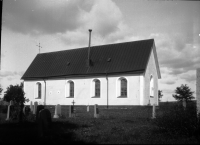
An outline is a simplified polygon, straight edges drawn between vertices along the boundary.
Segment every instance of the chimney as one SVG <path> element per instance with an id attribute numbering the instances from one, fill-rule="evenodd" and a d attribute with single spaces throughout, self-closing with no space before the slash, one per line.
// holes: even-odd
<path id="1" fill-rule="evenodd" d="M 89 68 L 91 65 L 90 55 L 90 51 L 91 39 L 91 35 L 92 29 L 89 29 L 89 43 L 88 54 L 88 58 L 86 63 Z"/>

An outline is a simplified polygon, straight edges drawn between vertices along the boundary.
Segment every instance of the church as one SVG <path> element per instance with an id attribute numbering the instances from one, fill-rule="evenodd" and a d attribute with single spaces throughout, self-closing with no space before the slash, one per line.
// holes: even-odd
<path id="1" fill-rule="evenodd" d="M 21 79 L 24 80 L 24 90 L 26 98 L 33 102 L 37 101 L 39 104 L 50 105 L 54 105 L 58 104 L 63 105 L 72 105 L 72 102 L 75 102 L 75 105 L 92 105 L 96 104 L 106 106 L 114 106 L 121 105 L 125 106 L 142 105 L 151 105 L 155 104 L 158 105 L 158 81 L 161 77 L 154 39 L 141 40 L 137 41 L 119 43 L 96 46 L 90 46 L 90 38 L 89 41 L 89 47 L 79 48 L 61 51 L 42 53 L 38 54 L 25 72 Z M 31 103 L 30 102 L 25 104 L 27 105 Z"/>

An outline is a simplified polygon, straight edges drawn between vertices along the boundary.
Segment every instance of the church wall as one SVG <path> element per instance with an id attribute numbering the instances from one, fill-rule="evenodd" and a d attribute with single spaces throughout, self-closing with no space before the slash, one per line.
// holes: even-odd
<path id="1" fill-rule="evenodd" d="M 153 53 L 155 48 L 153 48 L 150 56 L 146 71 L 144 77 L 144 98 L 143 102 L 145 106 L 146 105 L 150 103 L 152 106 L 155 102 L 156 105 L 158 105 L 158 76 L 156 68 L 155 60 L 154 55 Z M 152 74 L 153 78 L 154 92 L 154 98 L 150 98 L 150 78 Z"/>
<path id="2" fill-rule="evenodd" d="M 114 105 L 140 105 L 140 76 L 138 75 L 124 75 L 122 76 L 109 76 L 108 79 L 108 99 L 107 96 L 107 81 L 106 76 L 97 77 L 93 78 L 89 77 L 85 78 L 86 77 L 78 78 L 73 78 L 69 79 L 67 78 L 56 80 L 46 80 L 46 105 L 54 105 L 58 104 L 63 105 L 71 105 L 74 99 L 75 105 L 92 105 L 96 104 L 101 105 Z M 41 104 L 44 104 L 45 89 L 45 85 L 44 81 L 24 81 L 25 87 L 26 98 L 30 98 L 28 99 L 33 102 L 38 101 L 40 105 Z M 126 78 L 128 82 L 127 87 L 127 98 L 117 98 L 119 89 L 117 83 L 117 82 L 120 77 L 122 77 Z M 94 89 L 92 86 L 92 81 L 95 79 L 99 79 L 101 83 L 101 93 L 100 91 L 101 97 L 99 98 L 92 98 L 94 93 L 92 95 L 92 89 Z M 74 83 L 74 98 L 67 98 L 67 82 L 69 81 L 73 81 Z M 36 86 L 36 82 L 41 82 L 42 86 L 42 98 L 40 99 L 35 99 L 34 94 L 38 92 L 34 89 Z M 26 105 L 30 104 L 30 102 L 29 101 Z"/>

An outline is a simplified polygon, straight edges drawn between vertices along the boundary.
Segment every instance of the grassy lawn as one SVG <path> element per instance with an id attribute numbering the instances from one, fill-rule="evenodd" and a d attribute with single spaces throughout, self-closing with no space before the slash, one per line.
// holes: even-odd
<path id="1" fill-rule="evenodd" d="M 77 143 L 116 144 L 198 144 L 198 139 L 194 136 L 185 136 L 175 135 L 169 132 L 164 131 L 159 129 L 157 125 L 155 124 L 155 120 L 151 119 L 152 112 L 151 107 L 138 107 L 128 108 L 124 107 L 112 108 L 110 109 L 100 108 L 100 117 L 96 119 L 93 116 L 93 107 L 90 107 L 90 112 L 86 112 L 86 107 L 76 107 L 77 116 L 74 118 L 68 118 L 68 108 L 62 109 L 63 113 L 63 117 L 56 119 L 53 118 L 52 128 L 46 132 L 44 137 L 40 138 L 37 135 L 37 124 L 34 122 L 27 122 L 20 124 L 15 121 L 11 121 L 9 122 L 5 121 L 6 115 L 4 114 L 0 114 L 0 144 L 5 143 Z M 161 115 L 166 108 L 171 106 L 165 104 L 161 104 L 159 108 L 157 108 L 157 115 Z M 51 111 L 53 116 L 54 108 L 49 108 Z"/>

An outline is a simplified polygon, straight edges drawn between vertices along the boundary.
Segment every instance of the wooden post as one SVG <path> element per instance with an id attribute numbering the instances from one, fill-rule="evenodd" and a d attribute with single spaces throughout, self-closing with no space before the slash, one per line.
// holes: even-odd
<path id="1" fill-rule="evenodd" d="M 38 102 L 34 102 L 34 105 L 33 114 L 36 114 L 37 110 Z"/>
<path id="2" fill-rule="evenodd" d="M 58 113 L 58 105 L 56 105 L 55 108 L 55 113 L 53 117 L 54 118 L 59 118 Z"/>
<path id="3" fill-rule="evenodd" d="M 156 108 L 155 104 L 153 104 L 152 115 L 152 119 L 155 119 L 156 117 Z"/>

